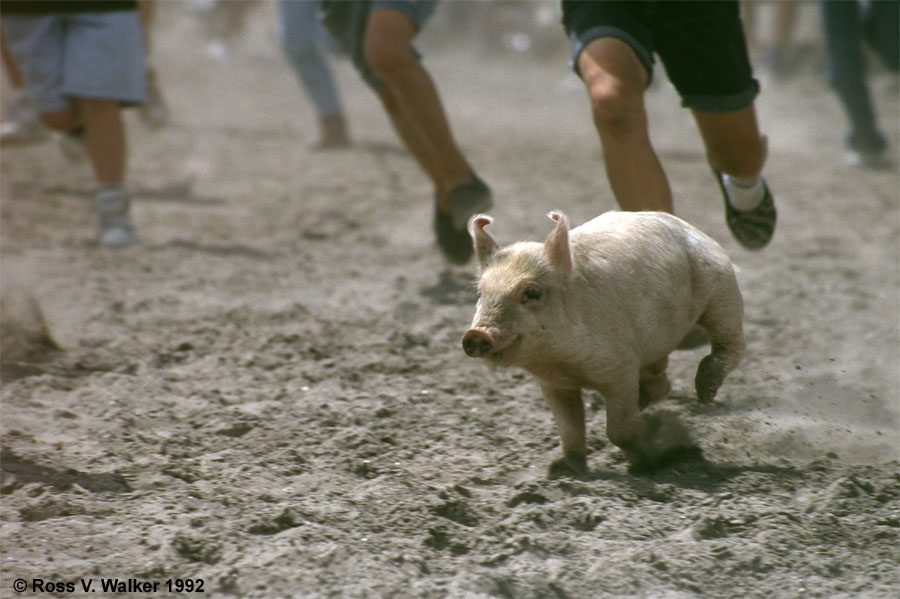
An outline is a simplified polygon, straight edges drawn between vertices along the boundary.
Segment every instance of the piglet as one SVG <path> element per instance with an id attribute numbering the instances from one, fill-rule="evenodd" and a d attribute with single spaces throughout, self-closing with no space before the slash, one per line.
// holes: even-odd
<path id="1" fill-rule="evenodd" d="M 607 437 L 635 463 L 654 462 L 659 451 L 653 441 L 653 428 L 641 410 L 652 402 L 663 399 L 672 388 L 665 373 L 669 354 L 697 324 L 708 332 L 712 351 L 700 362 L 694 382 L 700 404 L 711 403 L 726 374 L 737 366 L 744 349 L 742 326 L 743 303 L 732 264 L 725 252 L 713 239 L 677 217 L 663 212 L 617 212 L 612 210 L 570 231 L 565 216 L 557 211 L 548 214 L 557 224 L 544 243 L 520 242 L 501 248 L 484 228 L 493 222 L 491 216 L 475 215 L 468 225 L 480 266 L 476 312 L 471 325 L 461 339 L 465 353 L 495 366 L 520 366 L 537 378 L 561 436 L 563 457 L 551 464 L 550 473 L 586 471 L 585 419 L 581 388 L 596 388 L 605 398 Z"/>

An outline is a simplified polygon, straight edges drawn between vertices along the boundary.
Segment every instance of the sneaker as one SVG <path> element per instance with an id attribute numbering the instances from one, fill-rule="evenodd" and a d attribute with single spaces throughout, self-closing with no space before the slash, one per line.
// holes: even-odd
<path id="1" fill-rule="evenodd" d="M 103 187 L 95 196 L 98 219 L 98 237 L 100 245 L 107 247 L 123 247 L 136 244 L 139 240 L 130 215 L 130 199 L 126 190 L 120 186 Z"/>
<path id="2" fill-rule="evenodd" d="M 155 69 L 152 67 L 148 67 L 146 77 L 146 100 L 140 109 L 140 116 L 142 120 L 147 126 L 155 129 L 160 128 L 168 124 L 169 120 L 169 110 L 164 100 L 158 84 Z"/>
<path id="3" fill-rule="evenodd" d="M 312 146 L 313 150 L 322 151 L 349 148 L 351 144 L 347 131 L 346 121 L 341 113 L 319 118 L 319 124 L 320 136 L 316 143 Z"/>
<path id="4" fill-rule="evenodd" d="M 843 162 L 849 166 L 871 169 L 884 169 L 892 166 L 887 151 L 888 145 L 887 140 L 880 134 L 875 132 L 867 136 L 857 135 L 849 135 L 845 142 L 846 152 Z"/>
<path id="5" fill-rule="evenodd" d="M 225 41 L 221 39 L 214 39 L 206 46 L 206 52 L 209 57 L 218 60 L 224 60 L 229 55 L 229 44 Z"/>
<path id="6" fill-rule="evenodd" d="M 63 133 L 60 137 L 59 143 L 60 149 L 67 160 L 73 164 L 81 164 L 87 159 L 87 152 L 84 138 L 85 132 L 83 127 L 77 127 L 67 132 Z"/>
<path id="7" fill-rule="evenodd" d="M 790 75 L 792 70 L 790 62 L 788 58 L 788 54 L 784 49 L 778 48 L 774 48 L 768 51 L 764 59 L 764 67 L 774 78 L 782 80 L 787 79 Z"/>
<path id="8" fill-rule="evenodd" d="M 26 91 L 15 91 L 9 105 L 8 120 L 0 124 L 0 144 L 20 144 L 37 143 L 46 139 L 49 135 L 48 130 L 41 124 L 38 108 Z"/>
<path id="9" fill-rule="evenodd" d="M 843 162 L 847 166 L 875 170 L 886 170 L 894 165 L 888 156 L 886 151 L 864 151 L 848 149 L 844 156 Z"/>
<path id="10" fill-rule="evenodd" d="M 0 144 L 5 145 L 15 145 L 39 143 L 47 139 L 49 134 L 47 130 L 40 122 L 34 121 L 27 121 L 23 122 L 10 120 L 0 124 Z"/>
<path id="11" fill-rule="evenodd" d="M 449 201 L 452 212 L 448 214 L 435 207 L 434 228 L 439 246 L 447 259 L 455 264 L 464 264 L 470 259 L 474 252 L 473 243 L 467 229 L 468 220 L 474 215 L 489 210 L 493 205 L 490 189 L 481 179 L 475 176 L 471 182 L 461 185 L 450 192 Z"/>
<path id="12" fill-rule="evenodd" d="M 725 205 L 726 223 L 736 240 L 745 248 L 751 250 L 758 250 L 766 246 L 773 236 L 777 218 L 773 197 L 767 185 L 763 179 L 764 197 L 755 208 L 745 211 L 738 210 L 731 205 L 724 183 L 723 175 L 720 171 L 713 169 L 723 195 Z"/>

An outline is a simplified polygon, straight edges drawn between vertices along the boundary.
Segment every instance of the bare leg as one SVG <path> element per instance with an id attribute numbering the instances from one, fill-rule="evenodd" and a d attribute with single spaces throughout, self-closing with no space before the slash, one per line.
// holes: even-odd
<path id="1" fill-rule="evenodd" d="M 141 22 L 144 39 L 145 55 L 149 63 L 152 53 L 152 30 L 155 14 L 155 0 L 138 0 L 139 15 Z"/>
<path id="2" fill-rule="evenodd" d="M 738 179 L 752 179 L 761 173 L 766 155 L 766 142 L 759 129 L 753 104 L 745 108 L 735 111 L 720 113 L 708 113 L 692 111 L 706 147 L 708 162 L 715 169 Z"/>
<path id="3" fill-rule="evenodd" d="M 378 92 L 378 96 L 396 132 L 403 142 L 407 149 L 434 184 L 436 189 L 441 176 L 441 168 L 436 155 L 432 150 L 427 139 L 423 137 L 422 132 L 407 117 L 401 110 L 395 95 L 390 88 L 384 88 Z"/>
<path id="4" fill-rule="evenodd" d="M 124 125 L 121 116 L 118 101 L 81 98 L 78 101 L 79 111 L 83 119 L 85 128 L 85 143 L 94 169 L 97 182 L 101 184 L 115 184 L 124 182 L 126 157 L 126 142 Z"/>
<path id="5" fill-rule="evenodd" d="M 40 114 L 41 120 L 45 126 L 55 131 L 66 132 L 81 125 L 80 116 L 75 108 L 66 108 L 61 110 L 50 112 L 44 112 Z"/>
<path id="6" fill-rule="evenodd" d="M 0 56 L 2 56 L 2 63 L 6 74 L 14 90 L 20 90 L 24 88 L 25 84 L 23 75 L 11 53 L 8 49 L 5 40 L 0 37 Z"/>
<path id="7" fill-rule="evenodd" d="M 474 173 L 455 142 L 437 90 L 428 73 L 411 50 L 411 43 L 416 33 L 414 23 L 400 12 L 388 9 L 374 11 L 370 17 L 366 32 L 365 47 L 366 60 L 390 89 L 391 99 L 397 112 L 402 115 L 402 121 L 391 115 L 400 136 L 434 183 L 440 208 L 448 212 L 447 195 L 450 190 L 472 180 Z"/>
<path id="8" fill-rule="evenodd" d="M 647 72 L 631 48 L 623 41 L 613 38 L 601 38 L 590 42 L 578 57 L 578 66 L 590 99 L 593 121 L 600 137 L 607 177 L 618 204 L 624 210 L 655 210 L 672 212 L 673 208 L 670 188 L 661 164 L 651 144 L 643 96 L 648 80 Z"/>
<path id="9" fill-rule="evenodd" d="M 775 19 L 772 45 L 774 50 L 787 51 L 795 26 L 797 11 L 799 4 L 795 2 L 777 2 L 775 9 Z"/>
<path id="10" fill-rule="evenodd" d="M 0 36 L 0 50 L 2 54 L 3 71 L 6 75 L 11 87 L 11 92 L 8 99 L 3 116 L 3 121 L 0 125 L 0 143 L 30 143 L 42 141 L 47 135 L 45 127 L 41 125 L 39 109 L 25 87 L 24 76 L 15 59 L 7 46 L 5 37 Z"/>

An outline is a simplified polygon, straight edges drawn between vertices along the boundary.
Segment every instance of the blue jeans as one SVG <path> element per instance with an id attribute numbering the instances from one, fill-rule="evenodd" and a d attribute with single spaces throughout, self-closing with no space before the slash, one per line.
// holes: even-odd
<path id="1" fill-rule="evenodd" d="M 317 13 L 317 3 L 310 0 L 280 0 L 278 4 L 279 8 L 279 41 L 288 60 L 320 118 L 336 115 L 342 112 L 340 99 L 335 81 L 323 51 L 323 45 L 337 45 L 319 21 Z"/>
<path id="2" fill-rule="evenodd" d="M 881 151 L 886 145 L 886 140 L 879 128 L 868 86 L 862 43 L 868 43 L 889 69 L 898 70 L 900 61 L 900 4 L 892 0 L 870 2 L 865 12 L 857 1 L 835 0 L 821 0 L 820 4 L 827 57 L 827 77 L 843 105 L 850 124 L 850 132 L 846 141 L 851 148 L 872 151 Z"/>

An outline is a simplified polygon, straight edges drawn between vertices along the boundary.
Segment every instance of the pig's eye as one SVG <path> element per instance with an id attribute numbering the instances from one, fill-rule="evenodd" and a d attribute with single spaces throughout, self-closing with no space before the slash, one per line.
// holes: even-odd
<path id="1" fill-rule="evenodd" d="M 539 301 L 542 296 L 541 292 L 538 288 L 534 287 L 527 287 L 523 292 L 523 300 L 528 302 Z"/>

